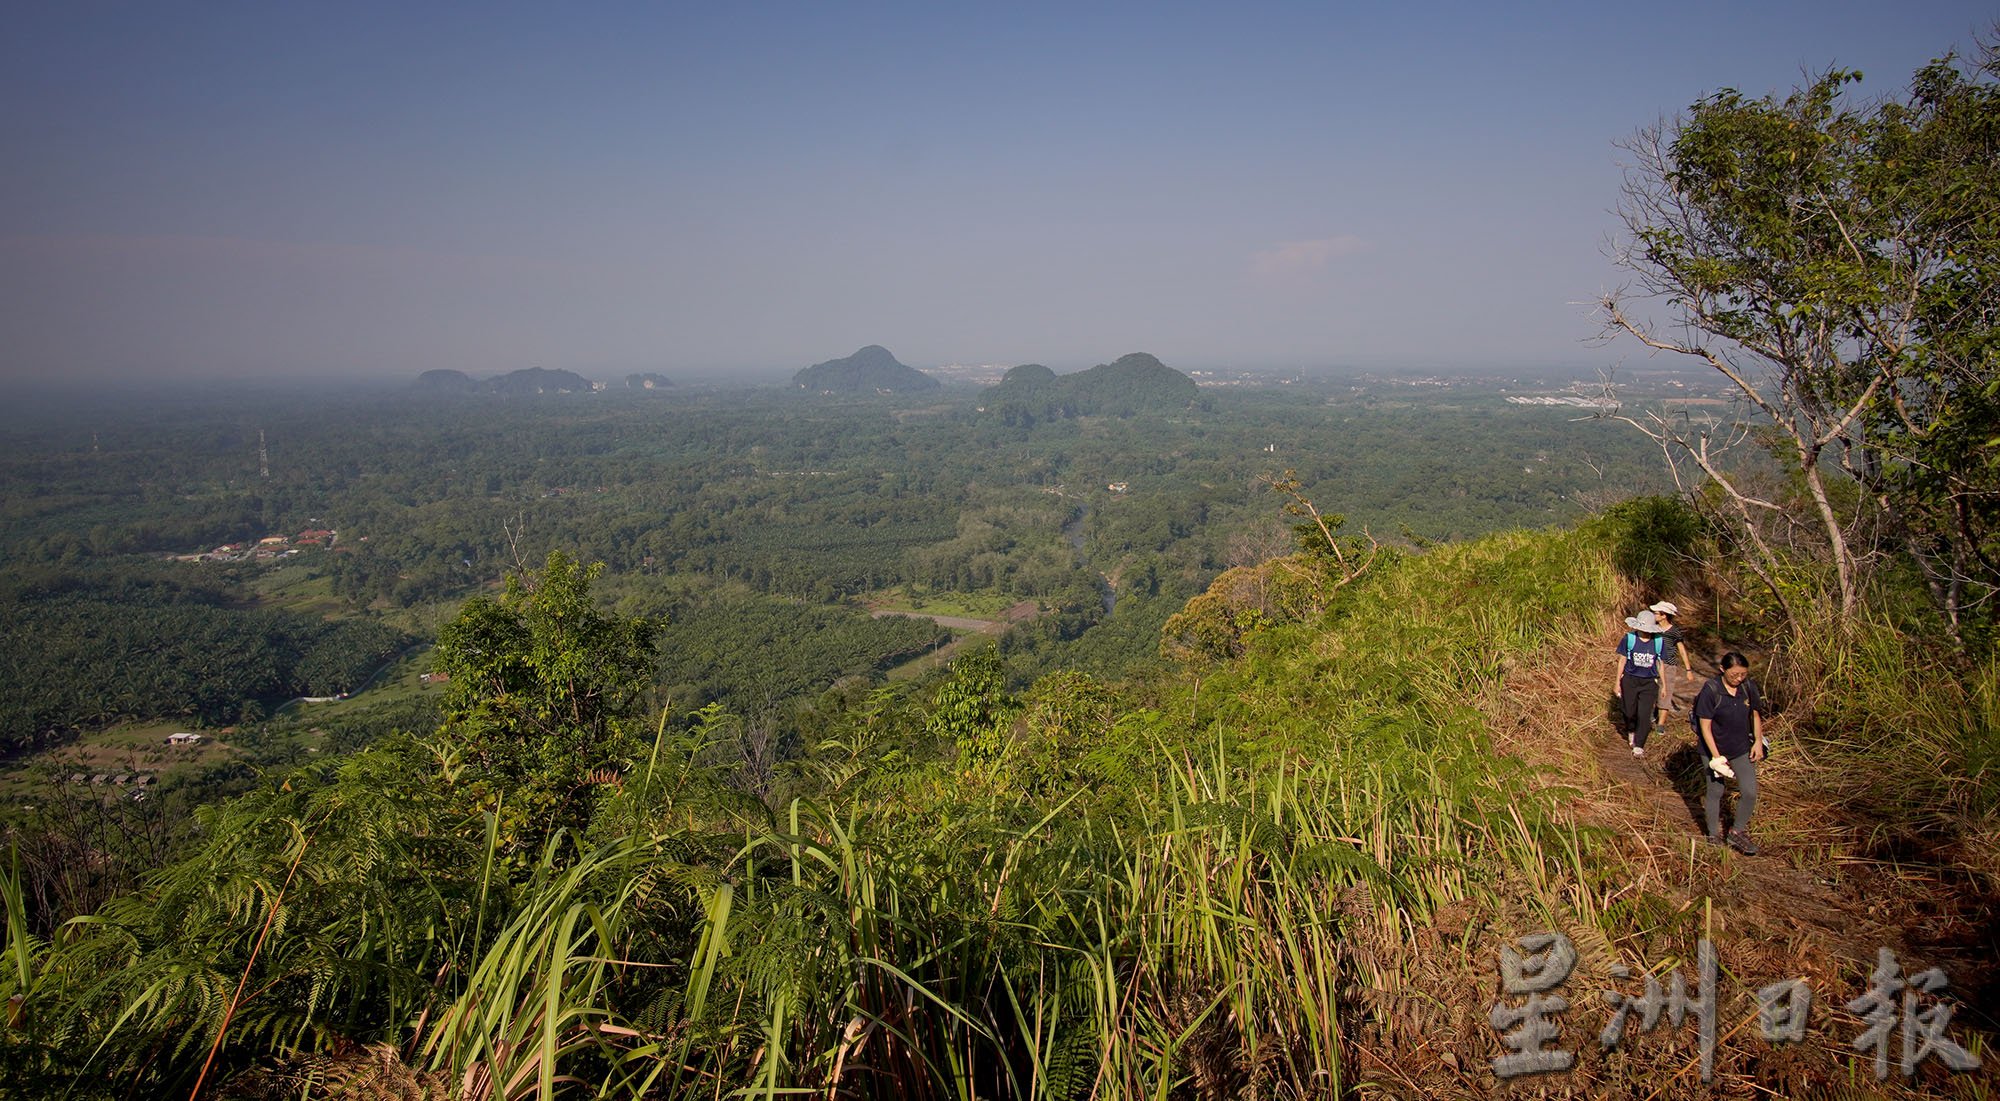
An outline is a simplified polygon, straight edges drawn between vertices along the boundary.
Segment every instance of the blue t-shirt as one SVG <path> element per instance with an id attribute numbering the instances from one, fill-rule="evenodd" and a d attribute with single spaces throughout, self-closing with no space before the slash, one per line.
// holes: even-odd
<path id="1" fill-rule="evenodd" d="M 1621 641 L 1616 652 L 1626 658 L 1622 676 L 1645 678 L 1655 678 L 1659 676 L 1659 665 L 1663 659 L 1666 643 L 1662 636 L 1656 635 L 1649 638 L 1642 638 L 1635 633 L 1628 632 Z"/>

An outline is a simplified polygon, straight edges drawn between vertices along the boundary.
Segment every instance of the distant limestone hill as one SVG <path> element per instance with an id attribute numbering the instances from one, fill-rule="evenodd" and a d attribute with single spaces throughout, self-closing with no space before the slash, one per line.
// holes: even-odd
<path id="1" fill-rule="evenodd" d="M 530 395 L 580 392 L 587 393 L 595 389 L 592 381 L 567 370 L 551 370 L 537 367 L 518 370 L 489 380 L 487 385 L 495 393 L 506 395 Z"/>
<path id="2" fill-rule="evenodd" d="M 1053 370 L 1041 364 L 1023 364 L 1008 370 L 997 385 L 998 389 L 1010 392 L 1023 392 L 1055 385 L 1058 377 Z"/>
<path id="3" fill-rule="evenodd" d="M 567 370 L 551 370 L 537 367 L 520 370 L 478 381 L 457 370 L 430 370 L 420 375 L 413 386 L 417 390 L 433 394 L 490 394 L 513 396 L 592 392 L 596 387 L 592 381 Z"/>
<path id="4" fill-rule="evenodd" d="M 1148 353 L 1134 353 L 1081 372 L 1059 376 L 1045 366 L 1033 363 L 1012 368 L 982 396 L 983 407 L 1013 420 L 1026 418 L 1030 420 L 1095 415 L 1128 417 L 1142 412 L 1169 412 L 1181 409 L 1197 399 L 1198 390 L 1190 377 L 1167 366 Z"/>
<path id="5" fill-rule="evenodd" d="M 419 375 L 414 388 L 424 391 L 436 393 L 475 393 L 481 391 L 482 385 L 458 370 L 439 369 L 427 371 Z"/>
<path id="6" fill-rule="evenodd" d="M 822 393 L 907 393 L 939 389 L 941 384 L 934 378 L 901 363 L 886 349 L 878 345 L 870 345 L 843 359 L 825 361 L 799 371 L 794 378 L 795 385 L 809 392 Z"/>

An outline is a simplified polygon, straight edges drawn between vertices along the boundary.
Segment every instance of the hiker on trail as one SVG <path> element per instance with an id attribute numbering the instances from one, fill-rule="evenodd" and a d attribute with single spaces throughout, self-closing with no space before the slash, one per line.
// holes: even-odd
<path id="1" fill-rule="evenodd" d="M 1664 660 L 1668 668 L 1662 670 L 1663 676 L 1660 693 L 1660 717 L 1657 725 L 1665 726 L 1665 713 L 1677 710 L 1676 694 L 1680 689 L 1683 674 L 1692 675 L 1693 671 L 1685 645 L 1683 629 L 1678 625 L 1678 608 L 1673 602 L 1663 600 L 1652 604 L 1648 610 L 1654 613 L 1664 628 L 1662 635 L 1665 645 Z"/>
<path id="2" fill-rule="evenodd" d="M 1725 841 L 1720 819 L 1720 808 L 1726 780 L 1735 778 L 1739 791 L 1732 824 L 1726 835 L 1727 843 L 1746 855 L 1756 855 L 1759 851 L 1747 831 L 1757 800 L 1756 763 L 1765 757 L 1768 747 L 1760 727 L 1763 704 L 1757 683 L 1749 679 L 1749 662 L 1740 652 L 1726 652 L 1719 663 L 1721 672 L 1704 684 L 1694 704 L 1693 722 L 1709 760 L 1704 810 L 1708 842 L 1719 845 Z"/>
<path id="3" fill-rule="evenodd" d="M 1662 664 L 1665 652 L 1664 627 L 1649 608 L 1625 621 L 1629 630 L 1617 647 L 1618 669 L 1617 691 L 1625 733 L 1634 757 L 1644 757 L 1646 744 L 1651 732 L 1660 689 Z"/>

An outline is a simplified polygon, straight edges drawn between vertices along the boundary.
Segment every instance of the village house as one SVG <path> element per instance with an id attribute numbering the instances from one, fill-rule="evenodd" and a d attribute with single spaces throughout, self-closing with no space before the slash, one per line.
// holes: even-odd
<path id="1" fill-rule="evenodd" d="M 206 740 L 206 735 L 200 733 L 184 732 L 178 732 L 170 735 L 166 740 L 168 745 L 177 746 L 190 746 L 197 745 Z"/>

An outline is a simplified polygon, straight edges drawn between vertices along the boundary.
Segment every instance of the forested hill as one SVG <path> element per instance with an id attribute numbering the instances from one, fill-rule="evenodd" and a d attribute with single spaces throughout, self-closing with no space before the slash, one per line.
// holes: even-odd
<path id="1" fill-rule="evenodd" d="M 982 404 L 988 412 L 1012 420 L 1099 415 L 1130 416 L 1145 412 L 1167 412 L 1181 409 L 1197 399 L 1197 386 L 1187 375 L 1168 367 L 1151 354 L 1133 353 L 1080 372 L 1060 376 L 1038 363 L 1011 368 L 998 384 L 983 393 Z"/>
<path id="2" fill-rule="evenodd" d="M 869 345 L 844 358 L 821 362 L 800 370 L 794 377 L 794 385 L 811 393 L 909 393 L 940 389 L 941 384 L 936 379 L 901 363 L 887 349 L 877 345 Z"/>

